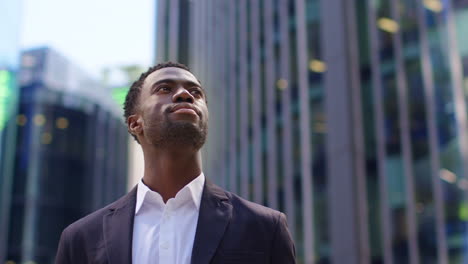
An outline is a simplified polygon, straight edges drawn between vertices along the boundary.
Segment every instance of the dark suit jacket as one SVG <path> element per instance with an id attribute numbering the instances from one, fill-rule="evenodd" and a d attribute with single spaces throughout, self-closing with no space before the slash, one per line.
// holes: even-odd
<path id="1" fill-rule="evenodd" d="M 279 212 L 245 200 L 220 188 L 207 180 L 204 186 L 192 254 L 192 264 L 201 264 L 216 263 L 231 264 L 236 263 L 249 264 L 271 263 L 284 264 L 295 263 L 295 251 L 293 242 L 287 228 L 285 215 Z M 133 229 L 136 200 L 136 187 L 126 195 L 115 202 L 81 219 L 67 227 L 63 232 L 60 241 L 56 260 L 56 264 L 84 264 L 89 263 L 128 264 L 132 263 L 132 245 Z"/>

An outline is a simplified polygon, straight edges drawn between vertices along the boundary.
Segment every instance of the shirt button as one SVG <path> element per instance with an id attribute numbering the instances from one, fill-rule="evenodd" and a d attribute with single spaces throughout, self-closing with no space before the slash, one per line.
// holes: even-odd
<path id="1" fill-rule="evenodd" d="M 162 243 L 161 246 L 162 249 L 168 249 L 169 247 L 169 243 L 166 241 Z"/>

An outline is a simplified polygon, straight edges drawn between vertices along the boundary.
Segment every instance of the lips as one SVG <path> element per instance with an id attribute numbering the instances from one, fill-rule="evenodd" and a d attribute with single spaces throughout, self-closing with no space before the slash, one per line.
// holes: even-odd
<path id="1" fill-rule="evenodd" d="M 189 104 L 178 104 L 173 107 L 172 108 L 170 112 L 175 113 L 181 114 L 185 114 L 200 115 L 198 110 L 196 108 Z"/>
<path id="2" fill-rule="evenodd" d="M 182 108 L 178 109 L 172 112 L 175 113 L 181 113 L 192 114 L 197 115 L 196 111 L 192 109 L 186 108 Z"/>

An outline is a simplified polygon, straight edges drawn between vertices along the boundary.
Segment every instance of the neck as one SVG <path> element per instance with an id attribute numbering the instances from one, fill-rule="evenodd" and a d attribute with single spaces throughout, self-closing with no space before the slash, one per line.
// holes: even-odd
<path id="1" fill-rule="evenodd" d="M 191 151 L 186 149 L 182 150 L 157 150 L 153 148 L 143 148 L 145 167 L 143 179 L 144 183 L 152 190 L 158 192 L 166 203 L 168 199 L 175 197 L 178 191 L 180 190 L 194 179 L 201 174 L 202 170 L 201 155 L 200 151 Z"/>

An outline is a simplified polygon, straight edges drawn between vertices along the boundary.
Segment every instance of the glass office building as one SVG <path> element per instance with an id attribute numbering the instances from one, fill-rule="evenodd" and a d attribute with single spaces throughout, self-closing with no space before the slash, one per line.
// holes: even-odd
<path id="1" fill-rule="evenodd" d="M 14 123 L 16 114 L 18 93 L 16 82 L 19 65 L 19 39 L 21 4 L 22 1 L 15 0 L 0 1 L 0 263 L 5 259 L 7 240 L 6 236 L 1 235 L 7 233 L 8 210 L 11 198 L 11 186 L 13 169 L 12 165 L 14 157 L 14 147 L 16 124 Z"/>
<path id="2" fill-rule="evenodd" d="M 113 101 L 110 91 L 89 77 L 65 58 L 52 49 L 46 47 L 29 50 L 22 53 L 21 60 L 21 69 L 18 80 L 20 87 L 18 112 L 14 119 L 17 130 L 14 152 L 13 175 L 7 232 L 0 235 L 7 238 L 6 256 L 0 263 L 53 263 L 61 233 L 65 227 L 80 218 L 114 201 L 127 191 L 127 157 L 128 137 L 127 130 L 122 121 L 122 108 Z"/>
<path id="3" fill-rule="evenodd" d="M 208 91 L 210 114 L 209 140 L 204 152 L 204 173 L 219 184 L 243 197 L 285 212 L 296 244 L 299 263 L 371 264 L 468 263 L 468 126 L 467 115 L 468 83 L 468 0 L 251 0 L 159 0 L 157 7 L 157 40 L 156 61 L 176 60 L 189 65 Z"/>

